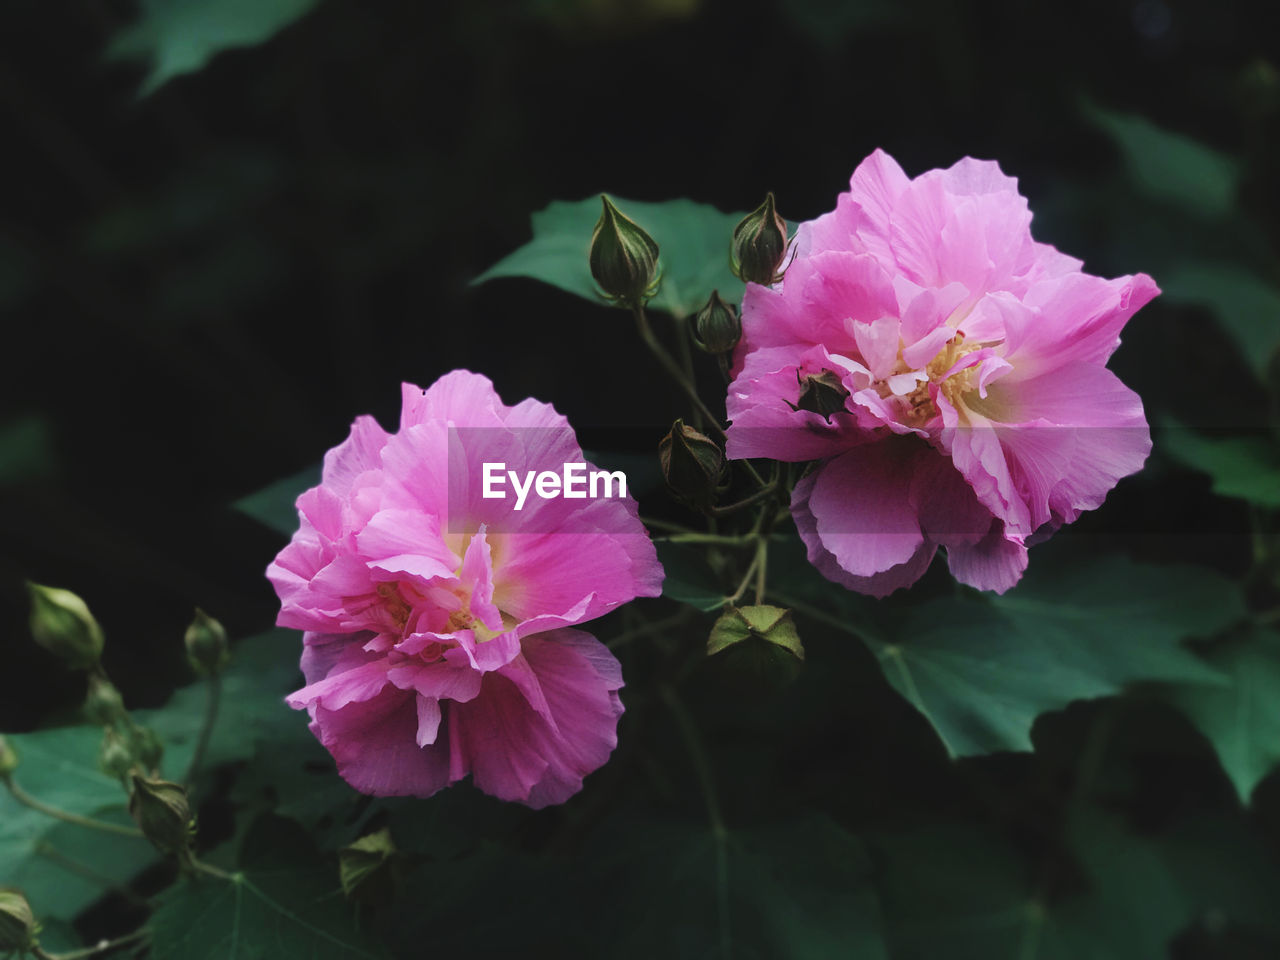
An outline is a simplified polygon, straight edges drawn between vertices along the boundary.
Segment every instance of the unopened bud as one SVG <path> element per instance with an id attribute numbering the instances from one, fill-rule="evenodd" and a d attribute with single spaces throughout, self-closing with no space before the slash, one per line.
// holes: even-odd
<path id="1" fill-rule="evenodd" d="M 715 490 L 724 469 L 724 453 L 716 442 L 678 419 L 659 445 L 659 456 L 662 473 L 671 492 L 679 499 L 696 507 L 708 506 L 714 499 Z"/>
<path id="2" fill-rule="evenodd" d="M 27 585 L 31 600 L 30 628 L 36 642 L 74 669 L 85 669 L 97 663 L 103 648 L 103 635 L 100 627 L 81 598 L 69 590 L 42 586 L 28 581 Z"/>
<path id="3" fill-rule="evenodd" d="M 226 632 L 219 621 L 210 616 L 198 607 L 191 625 L 187 628 L 184 638 L 188 659 L 194 671 L 201 676 L 217 674 L 226 666 L 230 658 Z"/>
<path id="4" fill-rule="evenodd" d="M 706 305 L 696 314 L 694 322 L 694 341 L 703 351 L 714 354 L 723 354 L 734 350 L 741 337 L 741 321 L 733 307 L 722 300 L 717 291 L 713 291 Z"/>
<path id="5" fill-rule="evenodd" d="M 734 274 L 744 281 L 770 285 L 780 280 L 779 269 L 787 251 L 787 230 L 785 221 L 776 213 L 774 195 L 770 192 L 760 207 L 742 219 L 734 230 L 731 248 L 731 263 Z"/>
<path id="6" fill-rule="evenodd" d="M 368 902 L 386 902 L 394 895 L 392 861 L 397 851 L 388 829 L 384 829 L 365 836 L 339 851 L 340 880 L 345 895 L 350 900 Z"/>
<path id="7" fill-rule="evenodd" d="M 163 756 L 164 746 L 158 735 L 150 727 L 136 726 L 131 726 L 128 736 L 130 750 L 136 764 L 149 771 L 153 771 L 159 768 Z"/>
<path id="8" fill-rule="evenodd" d="M 829 422 L 832 413 L 847 412 L 846 402 L 850 394 L 838 375 L 832 371 L 824 369 L 821 373 L 802 376 L 796 371 L 800 387 L 797 403 L 789 404 L 795 411 L 803 410 L 819 414 Z"/>
<path id="9" fill-rule="evenodd" d="M 799 659 L 804 659 L 804 651 L 789 609 L 768 605 L 754 605 L 728 610 L 718 619 L 711 632 L 708 643 L 708 655 L 712 655 L 752 637 L 756 637 L 788 651 Z"/>
<path id="10" fill-rule="evenodd" d="M 13 888 L 0 888 L 0 955 L 7 956 L 11 954 L 25 955 L 37 946 L 37 938 L 40 928 L 35 919 L 29 904 L 22 892 Z"/>
<path id="11" fill-rule="evenodd" d="M 20 759 L 16 751 L 4 736 L 0 734 L 0 780 L 8 778 L 18 767 Z"/>
<path id="12" fill-rule="evenodd" d="M 194 836 L 195 824 L 186 789 L 179 784 L 168 781 L 147 778 L 134 774 L 132 778 L 132 792 L 129 803 L 130 814 L 148 840 L 163 853 L 183 856 L 188 853 Z"/>
<path id="13" fill-rule="evenodd" d="M 99 765 L 103 772 L 122 781 L 128 776 L 135 766 L 133 752 L 128 741 L 113 728 L 108 727 L 104 732 L 99 754 Z"/>
<path id="14" fill-rule="evenodd" d="M 94 672 L 90 674 L 88 690 L 83 708 L 86 718 L 92 723 L 109 726 L 125 715 L 123 699 L 116 687 L 101 673 Z"/>
<path id="15" fill-rule="evenodd" d="M 607 196 L 601 195 L 603 209 L 592 235 L 589 260 L 592 275 L 608 299 L 628 305 L 642 304 L 657 291 L 659 247 L 650 235 L 616 208 Z"/>

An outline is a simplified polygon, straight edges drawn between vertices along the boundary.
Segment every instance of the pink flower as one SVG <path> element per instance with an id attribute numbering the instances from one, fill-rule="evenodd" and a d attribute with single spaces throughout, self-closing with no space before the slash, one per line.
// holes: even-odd
<path id="1" fill-rule="evenodd" d="M 893 159 L 878 149 L 859 166 L 835 210 L 800 226 L 793 242 L 794 259 L 781 282 L 768 288 L 749 283 L 742 306 L 744 333 L 728 395 L 729 457 L 822 462 L 795 487 L 791 509 L 811 561 L 828 579 L 879 597 L 918 580 L 941 545 L 954 577 L 975 587 L 1002 592 L 1017 583 L 1027 564 L 1026 545 L 1099 505 L 1119 479 L 1140 470 L 1151 447 L 1141 400 L 1104 367 L 1128 318 L 1160 291 L 1144 274 L 1108 280 L 1081 272 L 1082 263 L 1032 239 L 1027 202 L 994 162 L 967 159 L 909 180 Z"/>
<path id="2" fill-rule="evenodd" d="M 594 636 L 572 628 L 638 596 L 659 595 L 663 573 L 631 499 L 544 499 L 531 495 L 517 511 L 515 497 L 484 498 L 483 463 L 502 463 L 515 472 L 553 470 L 584 461 L 572 428 L 551 406 L 530 399 L 508 408 L 487 378 L 454 370 L 425 391 L 405 383 L 399 432 L 388 434 L 370 416 L 356 419 L 348 439 L 325 456 L 322 484 L 299 496 L 300 529 L 266 571 L 282 602 L 278 625 L 306 630 L 301 665 L 308 685 L 288 698 L 289 705 L 309 710 L 312 731 L 331 752 L 344 779 L 364 794 L 428 796 L 468 775 L 488 794 L 538 807 L 562 802 L 581 788 L 583 777 L 603 764 L 615 746 L 622 680 L 618 662 Z"/>

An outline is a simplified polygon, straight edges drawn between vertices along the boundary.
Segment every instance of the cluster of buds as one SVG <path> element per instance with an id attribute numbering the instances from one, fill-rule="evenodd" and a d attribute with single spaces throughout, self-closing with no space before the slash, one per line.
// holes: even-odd
<path id="1" fill-rule="evenodd" d="M 745 282 L 770 285 L 781 279 L 780 269 L 787 251 L 787 229 L 785 221 L 776 213 L 774 195 L 770 192 L 763 203 L 739 222 L 733 233 L 731 247 L 731 267 L 734 274 Z"/>
<path id="2" fill-rule="evenodd" d="M 659 282 L 658 264 L 659 246 L 646 231 L 619 211 L 607 196 L 602 195 L 602 213 L 594 229 L 590 244 L 589 263 L 592 275 L 607 298 L 624 306 L 639 306 L 656 294 Z"/>

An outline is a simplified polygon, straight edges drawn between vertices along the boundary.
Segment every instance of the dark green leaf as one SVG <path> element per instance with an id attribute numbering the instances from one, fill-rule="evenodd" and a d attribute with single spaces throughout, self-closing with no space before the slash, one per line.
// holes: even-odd
<path id="1" fill-rule="evenodd" d="M 61 822 L 15 801 L 8 791 L 0 788 L 0 885 L 13 884 L 24 888 L 38 917 L 69 920 L 115 885 L 124 884 L 159 855 L 143 838 L 111 835 L 78 825 Z M 13 777 L 23 790 L 41 802 L 73 814 L 128 824 L 123 790 L 120 783 L 98 771 L 97 759 L 102 730 L 95 727 L 66 727 L 6 737 L 22 759 Z"/>
<path id="2" fill-rule="evenodd" d="M 214 56 L 223 50 L 253 45 L 264 41 L 305 14 L 316 5 L 317 0 L 143 0 L 140 19 L 116 35 L 106 52 L 111 59 L 149 60 L 152 68 L 139 93 L 145 97 L 175 76 L 200 70 Z"/>
<path id="3" fill-rule="evenodd" d="M 184 881 L 163 895 L 151 920 L 153 935 L 151 956 L 157 960 L 208 960 L 305 957 L 315 960 L 381 957 L 380 949 L 359 932 L 353 908 L 343 901 L 336 860 L 320 856 L 303 830 L 295 822 L 265 816 L 247 833 L 241 849 L 240 870 L 231 881 L 206 876 Z"/>
<path id="4" fill-rule="evenodd" d="M 1251 849 L 1247 838 L 1203 820 L 1177 826 L 1166 838 L 1135 835 L 1113 816 L 1088 808 L 1072 811 L 1066 824 L 1065 850 L 1048 852 L 1048 862 L 1024 863 L 1005 839 L 979 826 L 947 826 L 878 838 L 888 864 L 881 878 L 881 893 L 894 956 L 903 960 L 988 960 L 993 957 L 1034 957 L 1039 960 L 1128 960 L 1169 956 L 1169 944 L 1187 925 L 1214 910 L 1220 921 L 1264 922 L 1267 915 L 1266 888 L 1255 875 L 1242 882 L 1246 870 L 1273 884 L 1276 871 Z"/>
<path id="5" fill-rule="evenodd" d="M 254 493 L 237 500 L 232 504 L 233 508 L 253 518 L 269 528 L 289 536 L 298 529 L 299 520 L 295 504 L 298 496 L 321 482 L 321 468 L 317 464 L 291 476 L 281 479 Z"/>
<path id="6" fill-rule="evenodd" d="M 1201 305 L 1207 308 L 1236 345 L 1248 366 L 1260 380 L 1265 379 L 1268 362 L 1280 347 L 1280 292 L 1247 269 L 1234 263 L 1186 262 L 1175 266 L 1160 274 L 1164 300 L 1169 302 Z"/>
<path id="7" fill-rule="evenodd" d="M 712 611 L 723 607 L 726 597 L 715 575 L 706 562 L 702 549 L 676 543 L 660 542 L 656 544 L 659 559 L 665 570 L 663 595 L 671 599 L 688 604 L 702 611 Z"/>
<path id="8" fill-rule="evenodd" d="M 231 664 L 223 673 L 220 712 L 204 758 L 205 768 L 252 757 L 258 743 L 275 739 L 307 726 L 306 716 L 287 707 L 283 697 L 302 686 L 298 662 L 302 650 L 299 634 L 290 631 L 276 630 L 240 641 L 233 647 Z M 154 729 L 165 743 L 164 770 L 168 778 L 181 778 L 189 763 L 204 720 L 208 696 L 208 683 L 198 682 L 178 690 L 162 709 L 134 711 L 136 721 Z"/>
<path id="9" fill-rule="evenodd" d="M 729 244 L 733 229 L 744 214 L 724 214 L 712 207 L 684 199 L 652 203 L 615 199 L 619 208 L 652 236 L 660 248 L 661 287 L 649 306 L 679 317 L 690 316 L 706 303 L 715 288 L 726 301 L 740 301 L 744 285 L 729 272 Z M 521 276 L 540 280 L 595 302 L 604 302 L 590 273 L 588 254 L 592 232 L 601 210 L 600 198 L 595 196 L 576 202 L 556 201 L 532 216 L 533 239 L 476 278 L 475 284 L 499 277 Z"/>
<path id="10" fill-rule="evenodd" d="M 1264 507 L 1280 507 L 1280 449 L 1275 442 L 1260 436 L 1208 437 L 1170 421 L 1161 432 L 1159 449 L 1184 465 L 1208 474 L 1213 482 L 1213 492 L 1221 496 L 1239 498 Z"/>
<path id="11" fill-rule="evenodd" d="M 1240 166 L 1231 158 L 1186 136 L 1160 128 L 1143 117 L 1087 106 L 1084 111 L 1087 119 L 1113 139 L 1122 153 L 1128 175 L 1138 189 L 1153 199 L 1169 203 L 1201 217 L 1220 217 L 1233 210 Z"/>
<path id="12" fill-rule="evenodd" d="M 1243 802 L 1247 803 L 1257 783 L 1280 763 L 1280 634 L 1269 630 L 1255 629 L 1244 636 L 1216 645 L 1206 656 L 1208 663 L 1228 676 L 1232 683 L 1226 687 L 1179 685 L 1166 688 L 1163 697 L 1182 710 L 1213 744 L 1221 762 Z"/>
<path id="13" fill-rule="evenodd" d="M 950 754 L 964 756 L 1003 750 L 1030 750 L 1030 729 L 1037 715 L 1075 700 L 1115 694 L 1129 684 L 1149 679 L 1222 686 L 1227 681 L 1182 644 L 1188 637 L 1208 635 L 1229 625 L 1245 615 L 1239 587 L 1210 570 L 1185 566 L 1144 566 L 1116 556 L 1066 563 L 1036 551 L 1023 582 L 1001 598 L 944 598 L 912 606 L 900 619 L 883 627 L 868 626 L 856 596 L 847 600 L 833 586 L 828 595 L 833 614 L 807 604 L 797 606 L 861 637 L 881 660 L 887 680 L 932 723 Z"/>

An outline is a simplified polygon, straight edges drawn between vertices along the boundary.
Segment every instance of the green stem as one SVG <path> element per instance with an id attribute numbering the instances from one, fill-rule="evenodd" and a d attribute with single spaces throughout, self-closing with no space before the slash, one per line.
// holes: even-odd
<path id="1" fill-rule="evenodd" d="M 216 878 L 224 881 L 233 882 L 240 882 L 243 878 L 241 874 L 231 873 L 196 859 L 193 855 L 190 859 L 190 867 L 196 871 Z"/>
<path id="2" fill-rule="evenodd" d="M 3 777 L 4 784 L 16 801 L 49 817 L 99 831 L 121 835 L 141 838 L 144 834 L 135 827 L 111 823 L 71 813 L 49 805 L 26 793 L 11 776 Z"/>
<path id="3" fill-rule="evenodd" d="M 756 605 L 763 604 L 766 588 L 767 570 L 768 537 L 761 537 L 758 544 L 756 558 Z"/>
<path id="4" fill-rule="evenodd" d="M 34 954 L 42 960 L 81 960 L 111 951 L 151 936 L 151 930 L 147 927 L 143 927 L 128 934 L 112 940 L 101 941 L 93 946 L 65 953 L 51 954 L 37 948 Z"/>
<path id="5" fill-rule="evenodd" d="M 679 360 L 686 382 L 696 387 L 696 376 L 693 363 L 687 319 L 682 317 L 676 317 L 674 321 L 678 346 Z M 703 417 L 700 406 L 695 409 L 695 429 L 704 430 Z"/>
<path id="6" fill-rule="evenodd" d="M 689 532 L 658 538 L 658 542 L 685 543 L 700 543 L 730 546 L 744 546 L 755 543 L 758 536 L 754 533 L 742 535 L 722 535 L 718 534 Z"/>
<path id="7" fill-rule="evenodd" d="M 721 507 L 712 507 L 710 512 L 717 517 L 728 515 L 746 508 L 774 494 L 779 489 L 776 481 L 770 483 L 744 499 L 733 504 Z"/>
<path id="8" fill-rule="evenodd" d="M 641 516 L 640 520 L 646 527 L 682 534 L 699 533 L 685 525 L 679 523 L 658 519 Z"/>
<path id="9" fill-rule="evenodd" d="M 729 834 L 720 809 L 711 769 L 694 724 L 671 686 L 664 684 L 659 689 L 660 696 L 671 712 L 680 729 L 702 790 L 716 853 L 717 907 L 720 936 L 720 955 L 725 958 L 732 956 L 732 948 L 729 909 L 727 846 Z"/>
<path id="10" fill-rule="evenodd" d="M 214 672 L 209 678 L 209 687 L 205 715 L 197 743 L 183 780 L 185 784 L 190 785 L 198 771 L 208 747 L 218 714 L 221 696 L 221 675 Z"/>
<path id="11" fill-rule="evenodd" d="M 709 428 L 713 429 L 721 439 L 725 439 L 725 433 L 718 420 L 705 405 L 699 397 L 695 386 L 685 376 L 680 366 L 656 338 L 649 324 L 643 306 L 636 304 L 632 308 L 638 331 L 643 341 L 667 372 L 684 391 L 695 408 L 705 419 Z"/>
<path id="12" fill-rule="evenodd" d="M 759 561 L 759 552 L 757 551 L 746 571 L 737 588 L 733 594 L 725 598 L 725 605 L 731 607 L 737 604 L 743 594 L 746 590 L 752 578 L 756 571 Z"/>

